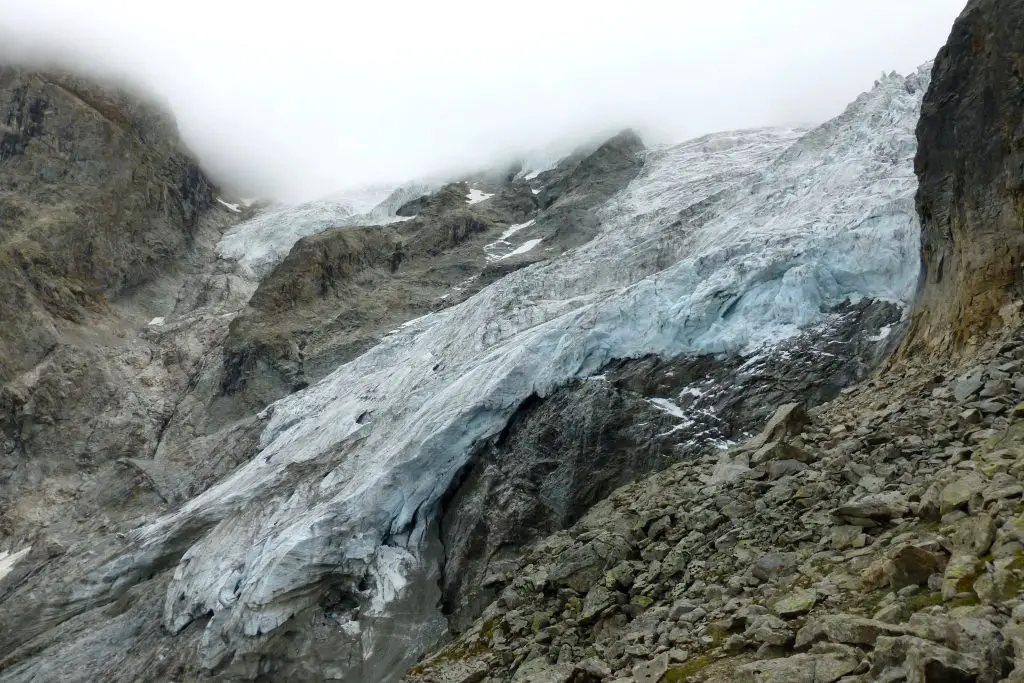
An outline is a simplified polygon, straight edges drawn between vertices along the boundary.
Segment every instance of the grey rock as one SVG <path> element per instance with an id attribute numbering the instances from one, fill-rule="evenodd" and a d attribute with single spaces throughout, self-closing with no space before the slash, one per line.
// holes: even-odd
<path id="1" fill-rule="evenodd" d="M 1010 384 L 1003 379 L 990 379 L 984 386 L 979 394 L 982 399 L 988 398 L 999 397 L 1006 395 L 1010 390 Z M 995 373 L 990 372 L 990 376 Z"/>
<path id="2" fill-rule="evenodd" d="M 798 403 L 789 403 L 779 407 L 760 434 L 744 446 L 753 450 L 758 450 L 768 443 L 782 441 L 799 435 L 804 429 L 809 420 L 802 404 Z"/>
<path id="3" fill-rule="evenodd" d="M 611 678 L 612 672 L 606 663 L 598 659 L 590 658 L 582 661 L 575 665 L 572 674 L 572 680 L 584 683 L 589 683 L 589 681 L 602 681 Z"/>
<path id="4" fill-rule="evenodd" d="M 772 615 L 763 615 L 755 618 L 745 630 L 744 635 L 755 643 L 764 643 L 777 646 L 785 646 L 793 641 L 795 635 L 784 620 Z"/>
<path id="5" fill-rule="evenodd" d="M 832 614 L 813 619 L 797 632 L 795 644 L 796 648 L 803 648 L 822 640 L 840 644 L 872 646 L 880 636 L 892 636 L 905 634 L 905 630 L 897 626 L 850 614 Z"/>
<path id="6" fill-rule="evenodd" d="M 892 680 L 887 677 L 900 671 L 905 680 L 923 683 L 930 681 L 979 681 L 983 666 L 980 660 L 970 655 L 957 652 L 920 638 L 905 635 L 896 637 L 882 636 L 877 639 L 870 672 L 871 680 Z"/>
<path id="7" fill-rule="evenodd" d="M 609 589 L 599 584 L 594 586 L 588 591 L 584 600 L 582 610 L 580 616 L 581 621 L 586 622 L 592 620 L 605 609 L 615 603 L 614 594 Z"/>
<path id="8" fill-rule="evenodd" d="M 954 397 L 959 402 L 964 402 L 976 394 L 979 393 L 984 385 L 984 372 L 983 368 L 977 368 L 957 379 L 952 388 Z"/>
<path id="9" fill-rule="evenodd" d="M 986 400 L 988 401 L 983 401 L 977 404 L 979 410 L 986 415 L 1000 415 L 1004 413 L 1008 410 L 1008 406 L 1004 403 L 994 400 Z"/>
<path id="10" fill-rule="evenodd" d="M 735 680 L 740 683 L 833 683 L 857 669 L 861 661 L 850 653 L 828 653 L 826 654 L 800 654 L 781 659 L 754 662 L 737 668 Z"/>
<path id="11" fill-rule="evenodd" d="M 863 532 L 863 527 L 852 525 L 845 525 L 832 528 L 830 535 L 832 547 L 837 550 L 844 550 L 850 548 L 860 548 L 865 546 L 867 537 Z"/>
<path id="12" fill-rule="evenodd" d="M 768 553 L 759 558 L 753 566 L 751 570 L 754 576 L 764 581 L 770 580 L 778 576 L 787 574 L 794 570 L 800 560 L 799 554 L 793 553 L 777 553 Z"/>
<path id="13" fill-rule="evenodd" d="M 852 499 L 845 504 L 836 509 L 834 514 L 839 518 L 846 520 L 852 525 L 861 526 L 871 526 L 881 522 L 886 522 L 894 518 L 901 517 L 907 513 L 908 509 L 902 496 L 897 492 L 883 492 L 876 494 L 868 494 Z"/>
<path id="14" fill-rule="evenodd" d="M 944 515 L 954 510 L 966 507 L 973 497 L 980 496 L 985 487 L 985 482 L 981 475 L 970 471 L 958 477 L 942 489 L 939 498 L 940 512 Z"/>
<path id="15" fill-rule="evenodd" d="M 965 425 L 970 425 L 977 424 L 981 421 L 982 415 L 980 410 L 976 408 L 969 408 L 960 413 L 959 418 L 960 422 Z"/>
<path id="16" fill-rule="evenodd" d="M 569 664 L 550 664 L 545 658 L 540 657 L 526 661 L 519 668 L 511 678 L 512 683 L 567 683 L 571 675 L 573 667 Z"/>
<path id="17" fill-rule="evenodd" d="M 772 607 L 773 611 L 782 618 L 789 619 L 805 614 L 813 608 L 818 599 L 818 593 L 813 589 L 805 589 L 803 590 L 797 590 L 783 597 L 775 602 Z"/>
<path id="18" fill-rule="evenodd" d="M 659 683 L 670 666 L 670 661 L 669 654 L 667 652 L 658 656 L 647 662 L 637 665 L 633 670 L 633 678 L 639 683 Z"/>
<path id="19" fill-rule="evenodd" d="M 958 523 L 951 540 L 957 551 L 980 556 L 987 553 L 995 539 L 997 530 L 995 523 L 991 516 L 985 513 L 981 513 L 967 518 Z"/>
<path id="20" fill-rule="evenodd" d="M 797 460 L 782 460 L 780 461 L 773 461 L 768 464 L 768 469 L 769 479 L 774 480 L 787 476 L 797 474 L 807 469 L 808 466 Z"/>

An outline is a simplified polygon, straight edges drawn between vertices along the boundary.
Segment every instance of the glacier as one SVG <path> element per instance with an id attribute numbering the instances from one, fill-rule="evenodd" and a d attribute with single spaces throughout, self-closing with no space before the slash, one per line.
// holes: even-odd
<path id="1" fill-rule="evenodd" d="M 435 186 L 422 181 L 399 186 L 378 185 L 341 192 L 324 199 L 296 204 L 274 204 L 254 217 L 240 224 L 223 236 L 217 246 L 218 256 L 235 262 L 240 275 L 257 281 L 280 262 L 299 239 L 336 227 L 356 225 L 380 225 L 405 219 L 394 215 L 398 208 L 406 202 L 432 190 Z M 231 210 L 240 211 L 239 206 L 220 201 Z"/>
<path id="2" fill-rule="evenodd" d="M 920 229 L 914 206 L 915 127 L 930 65 L 907 77 L 887 75 L 836 118 L 814 129 L 765 129 L 729 132 L 650 149 L 639 177 L 600 209 L 601 232 L 589 243 L 511 273 L 456 306 L 411 321 L 320 382 L 269 406 L 259 454 L 223 481 L 135 533 L 135 561 L 175 555 L 173 548 L 186 547 L 165 595 L 164 626 L 173 633 L 208 615 L 200 653 L 205 666 L 216 667 L 243 656 L 252 640 L 267 636 L 313 604 L 322 585 L 340 586 L 356 606 L 339 607 L 332 623 L 351 638 L 355 665 L 338 675 L 345 680 L 390 680 L 445 628 L 433 600 L 440 558 L 435 528 L 440 501 L 479 444 L 499 433 L 518 406 L 531 395 L 545 396 L 571 380 L 595 377 L 610 360 L 658 354 L 735 351 L 779 343 L 824 318 L 838 303 L 866 298 L 909 303 L 918 282 Z M 352 206 L 320 205 L 286 209 L 306 227 L 276 233 L 286 215 L 277 213 L 224 239 L 222 253 L 257 271 L 275 260 L 297 232 L 353 216 Z M 100 581 L 113 581 L 124 572 L 124 559 L 112 563 Z"/>

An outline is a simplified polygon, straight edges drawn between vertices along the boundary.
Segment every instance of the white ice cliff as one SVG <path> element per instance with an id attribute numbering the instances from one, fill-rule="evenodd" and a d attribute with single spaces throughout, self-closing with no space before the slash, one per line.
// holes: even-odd
<path id="1" fill-rule="evenodd" d="M 214 666 L 254 636 L 273 631 L 310 603 L 315 587 L 328 579 L 348 587 L 360 603 L 359 615 L 338 615 L 336 629 L 346 629 L 367 659 L 381 654 L 380 638 L 394 605 L 424 588 L 436 559 L 426 551 L 440 500 L 479 442 L 498 433 L 522 401 L 534 393 L 543 396 L 572 379 L 590 376 L 612 359 L 654 354 L 733 350 L 783 340 L 845 300 L 864 297 L 909 302 L 918 281 L 919 228 L 914 208 L 914 130 L 929 69 L 907 77 L 887 76 L 837 118 L 813 130 L 769 129 L 726 133 L 649 151 L 641 175 L 601 210 L 602 232 L 586 245 L 508 275 L 457 306 L 416 320 L 318 383 L 275 404 L 261 442 L 262 452 L 230 477 L 137 533 L 141 552 L 159 554 L 164 547 L 190 539 L 165 598 L 165 627 L 176 632 L 198 617 L 212 613 L 204 639 L 204 663 Z M 274 234 L 277 218 L 269 214 L 259 226 L 249 225 L 225 241 L 222 251 L 253 267 L 265 263 L 293 237 Z M 437 627 L 436 612 L 407 613 L 401 615 L 407 637 Z"/>

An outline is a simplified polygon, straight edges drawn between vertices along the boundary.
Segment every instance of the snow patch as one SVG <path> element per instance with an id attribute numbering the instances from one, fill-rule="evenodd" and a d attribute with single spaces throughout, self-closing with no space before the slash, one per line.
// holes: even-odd
<path id="1" fill-rule="evenodd" d="M 525 223 L 513 225 L 509 227 L 499 236 L 497 240 L 484 246 L 484 250 L 487 257 L 487 262 L 501 260 L 520 253 L 524 253 L 534 248 L 542 241 L 541 239 L 529 240 L 513 250 L 509 239 L 517 233 L 533 225 L 535 221 L 532 220 Z"/>
<path id="2" fill-rule="evenodd" d="M 466 199 L 467 203 L 474 204 L 482 202 L 494 196 L 494 193 L 489 194 L 475 188 L 470 190 Z"/>
<path id="3" fill-rule="evenodd" d="M 664 412 L 682 420 L 687 420 L 688 418 L 681 408 L 673 402 L 666 399 L 658 398 L 652 398 L 647 401 Z"/>
<path id="4" fill-rule="evenodd" d="M 12 554 L 6 551 L 0 552 L 0 580 L 10 573 L 16 564 L 25 556 L 30 552 L 32 546 L 28 546 L 19 551 Z"/>
<path id="5" fill-rule="evenodd" d="M 525 253 L 529 252 L 543 241 L 543 240 L 539 238 L 537 239 L 532 239 L 525 242 L 514 250 L 500 258 L 501 260 Z"/>
<path id="6" fill-rule="evenodd" d="M 147 324 L 150 326 L 163 326 L 165 323 L 165 317 L 155 317 Z"/>
<path id="7" fill-rule="evenodd" d="M 880 329 L 878 334 L 867 338 L 871 342 L 878 342 L 884 340 L 890 336 L 891 330 L 891 325 L 885 325 Z"/>

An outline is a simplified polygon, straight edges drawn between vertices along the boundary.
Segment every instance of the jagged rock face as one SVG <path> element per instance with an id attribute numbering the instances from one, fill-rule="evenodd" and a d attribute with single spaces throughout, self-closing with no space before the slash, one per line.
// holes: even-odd
<path id="1" fill-rule="evenodd" d="M 224 358 L 223 392 L 250 413 L 322 378 L 337 366 L 356 357 L 402 323 L 453 304 L 480 288 L 479 277 L 487 263 L 483 246 L 509 225 L 525 223 L 537 213 L 536 201 L 529 185 L 522 181 L 507 185 L 487 201 L 467 205 L 468 186 L 463 183 L 450 184 L 422 202 L 421 213 L 409 220 L 381 226 L 339 228 L 301 239 L 258 286 L 247 310 L 233 322 Z M 540 256 L 539 252 L 515 263 L 520 268 Z M 463 291 L 459 297 L 449 296 L 461 282 Z"/>
<path id="2" fill-rule="evenodd" d="M 0 264 L 0 501 L 0 530 L 20 540 L 40 535 L 55 543 L 66 543 L 87 526 L 99 526 L 158 509 L 187 492 L 197 480 L 174 465 L 142 466 L 162 445 L 185 450 L 174 436 L 186 421 L 189 439 L 203 432 L 202 419 L 181 419 L 188 403 L 182 395 L 198 384 L 205 353 L 221 336 L 227 321 L 174 330 L 145 324 L 154 317 L 186 312 L 230 299 L 231 275 L 212 283 L 202 256 L 230 220 L 228 212 L 206 213 L 212 199 L 210 183 L 179 141 L 174 122 L 165 112 L 127 93 L 68 76 L 2 67 L 0 71 L 0 115 L 5 123 L 0 163 Z M 207 482 L 235 462 L 230 455 L 218 464 L 210 460 L 201 479 Z"/>
<path id="3" fill-rule="evenodd" d="M 453 630 L 462 631 L 513 578 L 521 547 L 569 526 L 618 487 L 683 460 L 698 458 L 711 444 L 724 448 L 760 428 L 778 405 L 795 401 L 810 406 L 827 401 L 874 369 L 887 349 L 875 343 L 882 329 L 900 323 L 900 310 L 896 305 L 866 302 L 841 308 L 827 324 L 805 332 L 784 349 L 765 349 L 751 354 L 685 355 L 669 359 L 654 357 L 616 362 L 597 378 L 567 385 L 548 397 L 525 402 L 499 437 L 482 447 L 445 506 L 440 535 L 448 553 L 442 581 L 445 609 Z"/>
<path id="4" fill-rule="evenodd" d="M 401 205 L 396 213 L 411 220 L 370 227 L 346 226 L 301 239 L 260 284 L 246 311 L 233 322 L 225 353 L 222 389 L 232 417 L 259 409 L 321 379 L 338 366 L 355 358 L 404 322 L 459 303 L 503 276 L 593 239 L 599 224 L 595 209 L 629 184 L 641 169 L 643 144 L 634 132 L 625 131 L 594 149 L 569 158 L 530 181 L 511 179 L 488 194 L 470 187 L 466 182 L 453 183 Z M 516 245 L 542 242 L 545 246 L 516 253 Z"/>
<path id="5" fill-rule="evenodd" d="M 999 309 L 1012 297 L 1020 297 L 1021 265 L 1024 254 L 1024 109 L 1020 105 L 1024 92 L 1024 73 L 1020 64 L 1024 40 L 1024 4 L 1018 0 L 972 0 L 954 25 L 948 42 L 935 60 L 931 86 L 924 101 L 918 129 L 919 149 L 915 167 L 920 181 L 917 203 L 922 222 L 922 258 L 925 265 L 909 344 L 942 350 L 962 343 L 970 335 L 985 331 L 999 316 Z"/>
<path id="6" fill-rule="evenodd" d="M 261 421 L 252 417 L 215 433 L 207 429 L 207 403 L 216 388 L 219 355 L 229 320 L 253 291 L 218 260 L 214 249 L 223 232 L 236 220 L 232 211 L 211 204 L 211 185 L 179 142 L 173 121 L 165 113 L 131 95 L 61 74 L 44 74 L 0 68 L 0 211 L 0 293 L 0 597 L 0 677 L 7 677 L 39 648 L 70 641 L 81 644 L 82 660 L 34 662 L 36 680 L 89 679 L 159 680 L 190 656 L 162 633 L 157 614 L 169 576 L 158 571 L 123 575 L 114 601 L 66 584 L 64 577 L 85 575 L 98 559 L 123 551 L 124 533 L 144 518 L 164 512 L 226 474 L 257 447 Z M 147 663 L 106 648 L 110 642 L 136 642 L 154 657 Z M 41 615 L 36 601 L 17 589 L 28 585 L 53 608 Z"/>
<path id="7" fill-rule="evenodd" d="M 211 201 L 209 182 L 193 160 L 181 150 L 173 124 L 163 112 L 126 94 L 70 77 L 0 66 L 0 320 L 0 382 L 31 367 L 57 343 L 64 323 L 82 323 L 89 314 L 104 311 L 109 298 L 149 279 L 184 250 L 195 233 L 199 214 Z"/>

